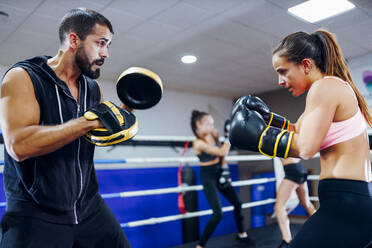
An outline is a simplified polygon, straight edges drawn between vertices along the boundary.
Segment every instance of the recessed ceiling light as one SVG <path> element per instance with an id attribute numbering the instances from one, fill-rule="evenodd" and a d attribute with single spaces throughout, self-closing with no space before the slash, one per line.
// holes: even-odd
<path id="1" fill-rule="evenodd" d="M 193 63 L 197 61 L 197 58 L 193 55 L 186 55 L 182 57 L 181 60 L 182 62 L 188 64 Z"/>
<path id="2" fill-rule="evenodd" d="M 312 23 L 337 15 L 352 9 L 356 6 L 350 2 L 346 0 L 310 0 L 290 8 L 289 7 L 288 11 L 298 17 Z"/>

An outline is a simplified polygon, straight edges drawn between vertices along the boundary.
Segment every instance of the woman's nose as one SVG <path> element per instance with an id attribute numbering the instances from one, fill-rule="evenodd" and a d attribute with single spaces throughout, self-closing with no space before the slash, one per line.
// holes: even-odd
<path id="1" fill-rule="evenodd" d="M 281 79 L 280 80 L 279 78 L 278 83 L 280 86 L 284 86 L 285 85 L 285 81 Z"/>

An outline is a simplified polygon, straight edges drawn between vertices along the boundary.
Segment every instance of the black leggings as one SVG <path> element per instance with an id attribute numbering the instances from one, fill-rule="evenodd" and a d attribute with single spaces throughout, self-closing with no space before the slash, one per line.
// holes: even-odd
<path id="1" fill-rule="evenodd" d="M 1 222 L 1 240 L 0 247 L 3 248 L 100 248 L 104 247 L 117 248 L 131 248 L 129 242 L 120 225 L 111 211 L 104 201 L 101 209 L 96 213 L 76 225 L 58 224 L 47 222 L 37 218 L 12 215 L 4 215 Z"/>
<path id="2" fill-rule="evenodd" d="M 245 231 L 243 220 L 244 219 L 241 206 L 242 204 L 235 190 L 231 185 L 225 188 L 220 187 L 218 181 L 219 177 L 221 173 L 221 165 L 219 164 L 208 166 L 201 166 L 201 178 L 202 184 L 204 188 L 204 192 L 210 206 L 213 211 L 213 213 L 207 224 L 199 241 L 199 245 L 204 246 L 207 241 L 210 237 L 214 231 L 216 227 L 222 218 L 222 207 L 218 192 L 218 191 L 222 193 L 225 198 L 234 206 L 234 215 L 239 233 Z"/>
<path id="3" fill-rule="evenodd" d="M 301 184 L 307 181 L 307 172 L 304 166 L 301 162 L 297 162 L 299 163 L 286 164 L 288 165 L 283 166 L 285 174 L 285 178 L 294 182 L 298 184 Z"/>
<path id="4" fill-rule="evenodd" d="M 372 184 L 363 181 L 340 179 L 324 179 L 319 182 L 318 192 L 320 204 L 320 208 L 306 222 L 298 233 L 291 242 L 289 247 L 294 248 L 324 248 L 336 247 L 339 248 L 353 248 L 372 247 Z"/>

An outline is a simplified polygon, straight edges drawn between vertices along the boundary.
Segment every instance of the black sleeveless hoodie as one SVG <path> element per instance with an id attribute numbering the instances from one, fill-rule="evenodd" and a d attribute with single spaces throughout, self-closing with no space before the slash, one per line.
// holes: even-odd
<path id="1" fill-rule="evenodd" d="M 67 224 L 77 224 L 85 218 L 98 210 L 103 200 L 98 192 L 98 183 L 93 161 L 94 145 L 90 144 L 84 137 L 80 138 L 51 153 L 18 162 L 11 158 L 5 147 L 4 158 L 5 162 L 4 171 L 4 187 L 7 200 L 6 214 L 35 217 L 54 223 Z M 100 91 L 97 82 L 83 75 L 79 77 L 79 102 L 73 98 L 68 87 L 46 63 L 50 57 L 40 56 L 16 63 L 10 68 L 21 67 L 28 73 L 33 83 L 35 95 L 40 107 L 40 125 L 57 125 L 83 115 L 86 109 L 100 102 Z"/>

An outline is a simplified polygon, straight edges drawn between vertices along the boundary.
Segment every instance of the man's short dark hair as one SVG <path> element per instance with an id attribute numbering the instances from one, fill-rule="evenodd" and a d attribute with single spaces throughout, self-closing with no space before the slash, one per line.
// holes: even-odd
<path id="1" fill-rule="evenodd" d="M 112 26 L 110 21 L 105 17 L 99 13 L 95 11 L 89 9 L 83 8 L 76 8 L 78 9 L 73 9 L 68 12 L 62 19 L 59 28 L 59 35 L 60 43 L 62 44 L 66 38 L 66 36 L 69 32 L 73 32 L 77 34 L 81 40 L 85 40 L 86 36 L 92 33 L 92 30 L 96 23 L 97 24 L 104 25 L 109 29 L 112 34 L 114 34 Z"/>

